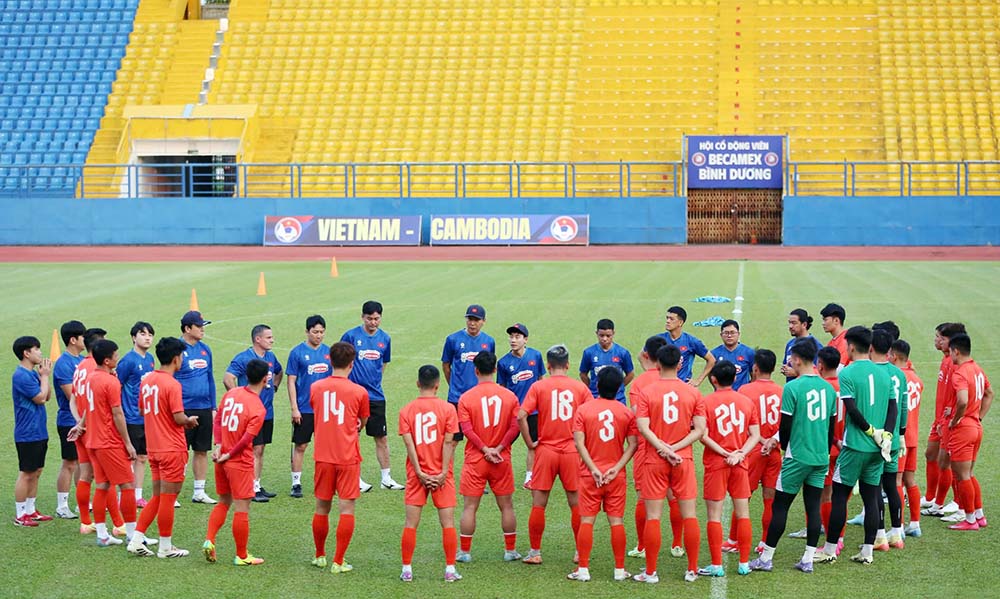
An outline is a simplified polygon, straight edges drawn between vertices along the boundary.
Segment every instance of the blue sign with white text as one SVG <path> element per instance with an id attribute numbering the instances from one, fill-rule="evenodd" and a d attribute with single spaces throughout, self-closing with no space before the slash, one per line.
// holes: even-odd
<path id="1" fill-rule="evenodd" d="M 782 170 L 783 136 L 688 136 L 687 188 L 783 188 Z"/>

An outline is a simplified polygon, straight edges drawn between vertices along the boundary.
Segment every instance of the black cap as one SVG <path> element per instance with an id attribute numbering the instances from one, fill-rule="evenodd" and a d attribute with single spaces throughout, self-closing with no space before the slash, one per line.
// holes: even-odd
<path id="1" fill-rule="evenodd" d="M 471 317 L 483 320 L 486 318 L 486 311 L 482 306 L 477 304 L 473 304 L 468 307 L 466 311 L 466 317 Z"/>
<path id="2" fill-rule="evenodd" d="M 184 314 L 181 320 L 181 327 L 190 326 L 204 326 L 212 323 L 211 321 L 205 320 L 199 311 L 189 311 Z"/>
<path id="3" fill-rule="evenodd" d="M 526 326 L 520 323 L 515 323 L 507 328 L 506 331 L 507 334 L 520 333 L 525 337 L 529 336 L 528 330 Z"/>

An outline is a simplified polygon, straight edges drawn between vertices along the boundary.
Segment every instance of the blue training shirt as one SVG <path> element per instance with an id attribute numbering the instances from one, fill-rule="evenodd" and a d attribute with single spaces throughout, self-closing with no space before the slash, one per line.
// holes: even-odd
<path id="1" fill-rule="evenodd" d="M 70 405 L 71 398 L 68 398 L 62 389 L 62 385 L 72 384 L 74 374 L 77 367 L 84 359 L 83 355 L 74 356 L 65 350 L 53 366 L 53 377 L 55 388 L 55 395 L 58 407 L 56 426 L 61 427 L 75 427 L 76 421 L 71 412 Z"/>
<path id="2" fill-rule="evenodd" d="M 37 372 L 18 365 L 12 376 L 12 392 L 14 408 L 14 436 L 15 442 L 26 442 L 39 441 L 48 439 L 45 404 L 36 404 L 32 399 L 41 392 L 40 378 Z"/>
<path id="3" fill-rule="evenodd" d="M 796 342 L 800 339 L 811 339 L 816 346 L 817 352 L 824 347 L 823 343 L 813 336 L 810 334 L 802 338 L 792 337 L 787 343 L 785 349 L 784 364 L 790 364 L 791 349 L 795 342 Z M 793 380 L 798 377 L 793 376 L 786 376 L 786 381 Z M 814 360 L 814 365 L 818 363 L 818 355 Z"/>
<path id="4" fill-rule="evenodd" d="M 442 353 L 441 363 L 451 363 L 451 377 L 449 381 L 448 402 L 457 404 L 461 395 L 466 391 L 478 384 L 473 361 L 478 352 L 483 351 L 495 352 L 495 340 L 486 333 L 481 332 L 475 337 L 470 336 L 467 330 L 463 329 L 448 336 L 445 341 Z"/>
<path id="5" fill-rule="evenodd" d="M 121 384 L 121 400 L 122 408 L 127 424 L 134 425 L 144 425 L 144 418 L 139 406 L 139 399 L 141 380 L 147 375 L 155 370 L 155 365 L 153 357 L 148 351 L 144 357 L 133 349 L 119 360 L 116 370 L 117 376 Z"/>
<path id="6" fill-rule="evenodd" d="M 720 345 L 710 351 L 717 361 L 724 360 L 734 364 L 736 367 L 736 377 L 732 386 L 733 390 L 738 390 L 741 386 L 750 382 L 751 370 L 754 360 L 755 350 L 744 344 L 738 343 L 734 350 L 730 351 L 724 345 Z"/>
<path id="7" fill-rule="evenodd" d="M 701 340 L 683 331 L 676 340 L 671 337 L 669 332 L 664 332 L 658 336 L 665 338 L 668 343 L 677 347 L 681 352 L 681 361 L 678 367 L 678 378 L 686 382 L 691 382 L 693 365 L 695 356 L 704 357 L 708 354 L 708 350 Z"/>
<path id="8" fill-rule="evenodd" d="M 181 367 L 173 376 L 181 383 L 184 410 L 214 410 L 216 406 L 216 390 L 213 372 L 213 362 L 212 353 L 208 345 L 200 341 L 190 346 L 182 337 L 181 339 L 185 346 Z"/>
<path id="9" fill-rule="evenodd" d="M 345 332 L 341 338 L 342 342 L 352 343 L 357 353 L 354 364 L 349 376 L 349 380 L 364 387 L 368 392 L 370 401 L 379 401 L 384 402 L 386 400 L 382 385 L 383 373 L 383 366 L 391 361 L 391 337 L 380 328 L 370 335 L 365 331 L 363 326 L 360 325 Z"/>
<path id="10" fill-rule="evenodd" d="M 522 356 L 517 357 L 511 352 L 500 358 L 497 365 L 497 383 L 510 390 L 517 396 L 519 403 L 523 403 L 525 397 L 531 385 L 545 375 L 546 371 L 541 353 L 534 348 L 526 347 Z"/>
<path id="11" fill-rule="evenodd" d="M 252 346 L 235 356 L 226 371 L 236 377 L 238 386 L 246 386 L 248 382 L 245 370 L 247 364 L 254 359 L 261 359 L 268 363 L 269 368 L 265 386 L 260 393 L 260 399 L 266 410 L 265 420 L 272 420 L 274 416 L 273 403 L 275 392 L 273 381 L 274 377 L 283 372 L 281 365 L 273 351 L 267 350 L 262 357 L 257 355 Z"/>
<path id="12" fill-rule="evenodd" d="M 332 371 L 329 354 L 329 346 L 322 344 L 316 348 L 312 348 L 308 343 L 302 342 L 291 350 L 287 362 L 286 375 L 296 377 L 295 383 L 297 406 L 301 414 L 312 414 L 313 410 L 310 401 L 310 388 L 314 382 L 329 377 Z"/>
<path id="13" fill-rule="evenodd" d="M 634 371 L 632 359 L 628 350 L 614 342 L 608 350 L 603 350 L 598 343 L 583 350 L 579 371 L 588 374 L 590 382 L 589 386 L 593 397 L 598 398 L 597 376 L 600 371 L 607 367 L 619 368 L 625 376 Z M 625 387 L 623 384 L 615 397 L 618 401 L 625 404 Z"/>

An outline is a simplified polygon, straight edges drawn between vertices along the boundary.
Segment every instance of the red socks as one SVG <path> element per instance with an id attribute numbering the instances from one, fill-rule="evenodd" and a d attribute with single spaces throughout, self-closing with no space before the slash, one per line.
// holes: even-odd
<path id="1" fill-rule="evenodd" d="M 634 518 L 637 537 L 637 549 L 642 552 L 645 548 L 644 533 L 646 518 L 645 502 L 640 498 L 636 505 Z"/>
<path id="2" fill-rule="evenodd" d="M 593 523 L 581 523 L 576 540 L 576 545 L 579 556 L 578 564 L 580 568 L 589 568 L 589 560 L 593 544 Z"/>
<path id="3" fill-rule="evenodd" d="M 910 515 L 909 522 L 920 522 L 920 508 L 921 494 L 918 485 L 914 485 L 907 488 L 907 495 L 909 506 L 909 511 Z"/>
<path id="4" fill-rule="evenodd" d="M 774 498 L 768 499 L 764 498 L 763 501 L 763 512 L 761 520 L 761 524 L 762 528 L 761 533 L 761 541 L 765 541 L 769 525 L 772 519 Z"/>
<path id="5" fill-rule="evenodd" d="M 355 526 L 355 518 L 353 514 L 340 514 L 336 534 L 336 540 L 337 540 L 334 559 L 334 563 L 343 565 L 346 552 L 352 538 Z"/>
<path id="6" fill-rule="evenodd" d="M 935 500 L 940 470 L 939 466 L 936 460 L 930 460 L 926 462 L 926 493 L 925 498 L 927 501 L 931 501 Z"/>
<path id="7" fill-rule="evenodd" d="M 457 550 L 457 538 L 456 529 L 452 527 L 453 528 L 446 528 L 442 530 L 442 541 L 445 557 L 446 565 L 454 567 Z"/>
<path id="8" fill-rule="evenodd" d="M 160 537 L 171 537 L 175 514 L 175 509 L 174 505 L 177 497 L 176 493 L 172 494 L 162 494 L 158 496 L 160 501 L 157 507 L 157 520 Z M 151 501 L 144 510 L 150 509 Z"/>
<path id="9" fill-rule="evenodd" d="M 571 525 L 573 532 L 575 538 L 579 531 L 581 525 L 581 521 L 578 506 L 573 506 L 571 509 Z"/>
<path id="10" fill-rule="evenodd" d="M 81 523 L 87 525 L 92 524 L 90 506 L 91 482 L 80 480 L 76 486 L 76 499 Z"/>
<path id="11" fill-rule="evenodd" d="M 680 547 L 682 543 L 683 520 L 680 514 L 679 504 L 677 500 L 669 501 L 669 516 L 672 533 L 672 547 Z"/>
<path id="12" fill-rule="evenodd" d="M 624 524 L 611 526 L 611 542 L 615 563 L 615 569 L 624 569 L 626 546 L 627 541 Z M 591 525 L 591 535 L 593 529 Z"/>
<path id="13" fill-rule="evenodd" d="M 700 543 L 700 531 L 697 518 L 687 518 L 682 520 L 683 534 L 684 545 L 688 560 L 688 570 L 697 572 Z"/>
<path id="14" fill-rule="evenodd" d="M 314 539 L 315 553 L 316 557 L 326 556 L 325 545 L 329 530 L 329 519 L 328 515 L 314 514 L 312 522 L 312 530 Z"/>
<path id="15" fill-rule="evenodd" d="M 543 535 L 546 523 L 545 518 L 545 508 L 538 506 L 533 506 L 530 512 L 528 524 L 529 528 L 530 549 L 534 550 L 540 550 Z M 576 530 L 574 527 L 574 535 Z"/>
<path id="16" fill-rule="evenodd" d="M 975 512 L 975 486 L 971 479 L 959 481 L 957 485 L 959 492 L 958 502 L 967 515 Z"/>
<path id="17" fill-rule="evenodd" d="M 123 526 L 124 522 L 119 504 L 119 500 L 114 488 L 109 488 L 106 493 L 105 503 L 107 511 L 110 516 L 115 527 Z"/>
<path id="18" fill-rule="evenodd" d="M 951 468 L 940 470 L 938 479 L 937 490 L 935 498 L 935 503 L 940 506 L 944 506 L 949 490 L 953 484 L 953 472 Z"/>
<path id="19" fill-rule="evenodd" d="M 415 550 L 416 542 L 416 528 L 404 527 L 401 539 L 401 553 L 402 563 L 404 566 L 412 564 L 412 557 Z"/>
<path id="20" fill-rule="evenodd" d="M 824 530 L 829 531 L 829 524 L 830 516 L 832 509 L 832 501 L 826 501 L 821 503 L 820 509 L 821 513 L 821 520 Z M 766 538 L 766 529 L 764 534 Z"/>
<path id="21" fill-rule="evenodd" d="M 722 529 L 721 522 L 715 521 L 707 521 L 707 535 L 710 554 L 711 564 L 717 566 L 722 566 Z"/>
<path id="22" fill-rule="evenodd" d="M 734 511 L 731 515 L 730 525 L 728 534 L 727 541 L 736 541 L 738 532 L 737 529 L 737 519 Z"/>
<path id="23" fill-rule="evenodd" d="M 154 495 L 149 501 L 138 517 L 136 531 L 145 534 L 149 526 L 158 515 L 158 510 L 160 503 L 160 495 Z M 161 529 L 161 536 L 171 536 L 168 534 L 163 534 Z M 162 530 L 162 521 L 160 527 Z"/>
<path id="24" fill-rule="evenodd" d="M 206 535 L 206 539 L 215 544 L 217 533 L 225 523 L 228 513 L 228 506 L 222 503 L 217 503 L 210 514 Z"/>
<path id="25" fill-rule="evenodd" d="M 656 571 L 659 551 L 661 547 L 661 521 L 657 519 L 655 520 L 647 520 L 645 525 L 643 534 L 646 551 L 646 574 L 652 574 Z"/>
<path id="26" fill-rule="evenodd" d="M 737 538 L 739 549 L 740 563 L 748 563 L 751 550 L 751 545 L 753 536 L 752 531 L 752 525 L 749 518 L 742 518 L 737 521 L 738 529 L 738 534 Z"/>
<path id="27" fill-rule="evenodd" d="M 978 479 L 974 476 L 972 476 L 971 481 L 973 485 L 975 494 L 974 503 L 975 509 L 982 509 L 983 503 L 981 489 Z"/>
<path id="28" fill-rule="evenodd" d="M 504 533 L 505 551 L 513 551 L 516 549 L 516 545 L 517 533 L 515 532 L 513 533 Z"/>
<path id="29" fill-rule="evenodd" d="M 120 500 L 121 514 L 125 522 L 136 523 L 136 518 L 137 508 L 135 494 L 133 489 L 127 489 L 122 491 L 122 496 Z M 112 490 L 108 492 L 114 494 Z"/>
<path id="30" fill-rule="evenodd" d="M 468 535 L 460 534 L 459 536 L 460 550 L 467 553 L 471 551 L 471 547 L 473 535 Z"/>
<path id="31" fill-rule="evenodd" d="M 233 536 L 235 544 L 237 556 L 242 559 L 246 559 L 248 554 L 249 525 L 248 512 L 235 512 L 232 528 Z"/>
<path id="32" fill-rule="evenodd" d="M 93 506 L 93 522 L 96 524 L 104 524 L 106 520 L 108 489 L 97 488 L 94 493 Z"/>

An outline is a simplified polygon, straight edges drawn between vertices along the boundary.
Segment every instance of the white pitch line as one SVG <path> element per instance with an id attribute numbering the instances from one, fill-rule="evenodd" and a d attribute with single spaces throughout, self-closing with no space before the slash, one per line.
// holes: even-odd
<path id="1" fill-rule="evenodd" d="M 741 319 L 739 318 L 742 314 L 742 304 L 744 300 L 743 294 L 744 286 L 744 279 L 745 261 L 741 261 L 739 265 L 737 283 L 734 301 L 734 307 L 731 313 L 736 317 L 736 321 Z"/>

